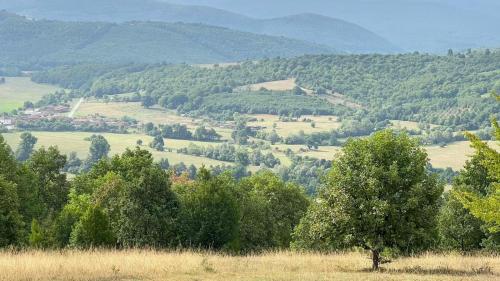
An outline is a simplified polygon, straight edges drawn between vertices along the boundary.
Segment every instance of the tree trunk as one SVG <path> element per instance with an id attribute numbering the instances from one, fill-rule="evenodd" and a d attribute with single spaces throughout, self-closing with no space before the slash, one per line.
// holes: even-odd
<path id="1" fill-rule="evenodd" d="M 372 270 L 374 271 L 378 271 L 379 269 L 380 259 L 380 255 L 379 250 L 374 249 L 373 251 L 372 249 Z"/>

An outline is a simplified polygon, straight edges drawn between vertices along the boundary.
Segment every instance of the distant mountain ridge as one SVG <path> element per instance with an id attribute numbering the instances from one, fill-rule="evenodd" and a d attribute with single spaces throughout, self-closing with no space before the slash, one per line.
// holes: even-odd
<path id="1" fill-rule="evenodd" d="M 316 13 L 335 18 L 339 18 L 365 27 L 392 42 L 406 51 L 420 51 L 445 53 L 448 49 L 463 50 L 470 48 L 500 47 L 500 28 L 498 28 L 500 20 L 500 0 L 312 0 L 306 1 L 300 0 L 162 0 L 163 1 L 183 4 L 200 5 L 206 5 L 258 18 L 281 17 L 287 15 L 306 12 L 311 13 Z"/>
<path id="2" fill-rule="evenodd" d="M 333 48 L 287 38 L 255 34 L 199 24 L 148 22 L 105 23 L 101 22 L 66 22 L 50 20 L 33 20 L 0 10 L 0 63 L 13 63 L 20 62 L 46 64 L 58 64 L 88 62 L 131 63 L 156 63 L 160 62 L 177 63 L 208 63 L 229 62 L 278 56 L 289 57 L 312 53 L 336 53 Z"/>
<path id="3" fill-rule="evenodd" d="M 152 21 L 198 23 L 229 28 L 249 32 L 277 36 L 282 36 L 329 46 L 341 51 L 349 53 L 367 53 L 372 52 L 389 53 L 402 50 L 389 41 L 361 26 L 345 21 L 309 13 L 302 13 L 290 16 L 268 19 L 258 19 L 219 9 L 206 6 L 172 4 L 156 0 L 87 0 L 83 1 L 73 0 L 23 0 L 19 1 L 5 0 L 0 0 L 0 9 L 4 9 L 35 18 L 42 18 L 68 21 L 88 21 L 123 22 L 136 20 L 141 21 Z"/>

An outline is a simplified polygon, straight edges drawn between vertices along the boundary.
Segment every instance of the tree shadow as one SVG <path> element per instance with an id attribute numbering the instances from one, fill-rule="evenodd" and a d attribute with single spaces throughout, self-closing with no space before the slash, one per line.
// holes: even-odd
<path id="1" fill-rule="evenodd" d="M 439 275 L 462 276 L 492 275 L 494 276 L 499 274 L 495 274 L 492 269 L 489 265 L 484 265 L 478 268 L 462 269 L 457 269 L 446 267 L 428 268 L 424 268 L 420 266 L 416 266 L 406 267 L 396 269 L 386 268 L 381 268 L 376 272 L 369 268 L 358 270 L 342 268 L 339 268 L 340 271 L 347 272 L 367 272 L 393 274 L 404 274 L 427 275 Z"/>

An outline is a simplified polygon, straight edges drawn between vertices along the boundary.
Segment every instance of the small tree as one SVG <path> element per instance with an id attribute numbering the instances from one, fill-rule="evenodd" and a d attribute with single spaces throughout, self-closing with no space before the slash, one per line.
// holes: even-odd
<path id="1" fill-rule="evenodd" d="M 215 249 L 232 248 L 234 242 L 236 241 L 238 232 L 238 205 L 232 189 L 233 185 L 232 178 L 225 175 L 214 177 L 205 168 L 201 168 L 198 174 L 198 178 L 194 184 L 189 186 L 181 186 L 177 187 L 183 208 L 181 210 L 181 224 L 183 240 L 186 245 L 208 249 Z"/>
<path id="2" fill-rule="evenodd" d="M 339 157 L 334 161 L 331 172 L 326 179 L 326 187 L 320 191 L 319 197 L 297 229 L 295 246 L 304 246 L 339 249 L 357 246 L 372 251 L 372 270 L 377 270 L 381 261 L 381 252 L 390 249 L 407 254 L 428 248 L 436 239 L 436 218 L 439 208 L 439 200 L 443 191 L 443 186 L 439 184 L 435 176 L 431 176 L 426 172 L 427 155 L 422 148 L 405 134 L 400 135 L 388 130 L 379 132 L 368 138 L 348 141 Z"/>
<path id="3" fill-rule="evenodd" d="M 91 167 L 102 159 L 107 158 L 111 148 L 107 140 L 101 135 L 94 135 L 90 137 L 91 144 L 89 150 L 89 154 L 83 166 L 83 170 L 86 171 L 90 170 Z"/>
<path id="4" fill-rule="evenodd" d="M 150 143 L 150 147 L 158 151 L 164 151 L 164 147 L 165 145 L 163 137 L 160 135 L 156 135 L 153 140 L 151 144 Z"/>
<path id="5" fill-rule="evenodd" d="M 22 226 L 22 222 L 21 217 L 18 210 L 19 206 L 18 197 L 16 191 L 16 185 L 12 183 L 7 181 L 0 175 L 0 248 L 7 246 L 12 245 L 18 242 L 20 233 Z"/>
<path id="6" fill-rule="evenodd" d="M 28 132 L 26 132 L 21 134 L 20 139 L 21 137 L 21 141 L 16 152 L 16 159 L 19 161 L 25 161 L 29 158 L 33 151 L 38 139 Z"/>
<path id="7" fill-rule="evenodd" d="M 85 248 L 98 247 L 108 247 L 114 245 L 116 240 L 112 231 L 109 219 L 102 209 L 97 206 L 91 206 L 83 215 L 75 226 L 71 234 L 70 242 L 72 246 Z"/>

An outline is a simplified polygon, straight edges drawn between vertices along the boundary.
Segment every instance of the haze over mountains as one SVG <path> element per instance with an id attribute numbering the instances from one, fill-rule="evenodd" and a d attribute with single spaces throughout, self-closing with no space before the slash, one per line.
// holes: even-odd
<path id="1" fill-rule="evenodd" d="M 153 21 L 173 23 L 184 22 L 230 28 L 234 30 L 295 39 L 303 41 L 299 51 L 295 48 L 298 41 L 285 47 L 293 52 L 275 52 L 283 54 L 330 52 L 335 51 L 349 53 L 386 53 L 418 51 L 444 53 L 449 49 L 462 50 L 470 48 L 494 48 L 500 46 L 500 29 L 498 29 L 500 1 L 492 0 L 315 0 L 308 1 L 296 0 L 256 0 L 250 1 L 240 0 L 43 0 L 0 0 L 0 8 L 36 19 L 52 19 L 64 21 L 91 21 L 120 23 L 131 21 Z M 250 57 L 264 53 L 275 54 L 261 50 Z M 208 57 L 197 53 L 193 57 Z M 232 50 L 224 49 L 224 51 L 237 52 L 237 48 Z M 227 59 L 236 57 L 221 55 Z M 166 42 L 168 38 L 157 38 Z M 242 46 L 243 42 L 239 41 L 237 45 Z"/>
<path id="2" fill-rule="evenodd" d="M 316 13 L 331 17 L 342 19 L 362 26 L 389 40 L 406 51 L 416 50 L 443 53 L 449 48 L 458 49 L 490 47 L 500 47 L 500 12 L 500 1 L 496 0 L 313 0 L 307 1 L 299 0 L 166 0 L 164 1 L 187 4 L 207 5 L 259 18 L 277 17 L 300 13 Z"/>
<path id="3" fill-rule="evenodd" d="M 136 20 L 143 21 L 152 21 L 198 23 L 223 27 L 255 33 L 292 38 L 329 46 L 341 51 L 352 53 L 365 53 L 376 52 L 387 53 L 401 50 L 387 40 L 363 27 L 341 20 L 309 13 L 300 13 L 283 17 L 267 19 L 258 19 L 206 6 L 191 6 L 171 4 L 154 0 L 88 0 L 84 1 L 72 0 L 24 0 L 18 1 L 0 0 L 0 9 L 5 9 L 9 11 L 35 18 L 54 19 L 68 21 L 91 21 L 120 22 Z"/>

